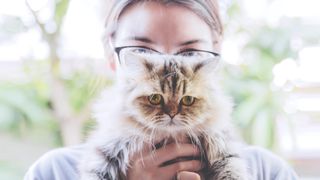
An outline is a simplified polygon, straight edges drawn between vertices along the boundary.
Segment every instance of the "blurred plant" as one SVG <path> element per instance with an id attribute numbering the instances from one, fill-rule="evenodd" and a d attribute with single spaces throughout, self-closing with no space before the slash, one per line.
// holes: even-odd
<path id="1" fill-rule="evenodd" d="M 223 82 L 226 88 L 234 98 L 235 103 L 234 122 L 238 125 L 245 140 L 251 144 L 257 144 L 271 149 L 276 147 L 276 120 L 280 115 L 284 116 L 283 109 L 285 96 L 282 89 L 273 85 L 273 66 L 288 57 L 295 59 L 298 55 L 298 49 L 307 44 L 317 43 L 315 40 L 319 33 L 313 30 L 320 27 L 311 27 L 298 18 L 281 18 L 276 26 L 261 20 L 254 20 L 247 17 L 244 11 L 240 6 L 241 1 L 233 1 L 228 10 L 228 16 L 225 21 L 226 25 L 226 32 L 225 38 L 232 42 L 232 40 L 237 40 L 242 43 L 239 47 L 239 58 L 241 63 L 236 66 L 229 65 L 225 68 L 223 73 L 225 78 Z"/>
<path id="2" fill-rule="evenodd" d="M 83 126 L 86 121 L 90 120 L 90 113 L 91 101 L 100 90 L 106 83 L 110 83 L 103 75 L 99 75 L 91 68 L 92 63 L 84 69 L 78 70 L 71 70 L 67 75 L 62 71 L 61 62 L 62 64 L 61 49 L 59 43 L 61 39 L 61 31 L 63 24 L 70 2 L 69 0 L 57 0 L 47 1 L 45 5 L 41 8 L 34 9 L 32 1 L 26 0 L 25 3 L 33 18 L 34 22 L 25 26 L 19 18 L 7 17 L 14 20 L 2 21 L 8 24 L 12 24 L 17 30 L 13 32 L 9 28 L 1 30 L 1 33 L 14 35 L 30 29 L 37 29 L 41 35 L 43 41 L 47 46 L 49 51 L 47 59 L 36 61 L 31 57 L 26 57 L 25 66 L 25 70 L 28 80 L 18 83 L 1 82 L 0 97 L 0 110 L 3 115 L 0 121 L 0 127 L 4 130 L 8 130 L 18 134 L 24 132 L 26 128 L 30 128 L 40 124 L 52 124 L 54 121 L 56 125 L 50 127 L 49 131 L 57 135 L 58 142 L 60 142 L 64 145 L 70 145 L 82 142 Z M 47 11 L 49 9 L 52 14 L 51 18 L 44 19 L 41 15 L 43 9 Z"/>
<path id="3" fill-rule="evenodd" d="M 60 33 L 63 23 L 64 15 L 65 17 L 69 4 L 69 0 L 62 0 L 53 2 L 53 14 L 52 18 L 44 22 L 40 21 L 39 12 L 32 9 L 31 5 L 28 0 L 26 0 L 26 4 L 30 12 L 33 16 L 35 21 L 35 25 L 39 28 L 44 41 L 48 45 L 49 49 L 49 55 L 48 59 L 50 63 L 50 71 L 48 79 L 50 92 L 49 101 L 51 108 L 52 113 L 55 119 L 58 120 L 64 144 L 69 145 L 79 143 L 81 140 L 81 126 L 84 120 L 88 118 L 85 114 L 88 110 L 85 106 L 83 112 L 79 115 L 75 113 L 69 101 L 67 90 L 62 79 L 60 71 L 60 62 L 61 60 L 58 54 L 59 44 L 58 46 L 58 41 L 60 37 Z M 55 29 L 51 29 L 47 28 L 49 24 L 54 25 Z"/>
<path id="4" fill-rule="evenodd" d="M 5 131 L 15 132 L 18 135 L 22 133 L 27 128 L 28 128 L 34 124 L 43 124 L 47 123 L 52 120 L 52 116 L 46 107 L 48 107 L 47 100 L 39 95 L 37 91 L 29 84 L 16 84 L 2 83 L 0 86 L 0 112 L 1 116 L 0 123 L 0 128 Z"/>
<path id="5" fill-rule="evenodd" d="M 40 21 L 39 12 L 32 9 L 32 8 L 27 0 L 26 4 L 33 16 L 36 24 L 40 30 L 43 39 L 49 48 L 49 54 L 48 58 L 49 62 L 49 73 L 47 78 L 49 94 L 48 99 L 53 117 L 57 120 L 60 128 L 61 135 L 64 145 L 70 145 L 80 143 L 82 136 L 82 127 L 85 121 L 90 120 L 90 115 L 91 99 L 95 96 L 99 89 L 98 87 L 92 88 L 91 82 L 103 80 L 103 78 L 97 78 L 94 73 L 89 71 L 85 72 L 79 72 L 75 71 L 70 77 L 64 77 L 61 71 L 61 58 L 59 55 L 59 42 L 61 35 L 61 29 L 63 25 L 64 19 L 67 12 L 70 1 L 68 0 L 57 0 L 53 1 L 53 7 L 51 7 L 53 15 L 52 18 L 44 22 Z M 46 27 L 55 27 L 54 29 Z"/>
<path id="6" fill-rule="evenodd" d="M 48 84 L 47 77 L 38 72 L 32 72 L 33 76 L 30 82 L 15 83 L 7 82 L 0 82 L 0 131 L 7 131 L 19 136 L 23 136 L 30 133 L 30 129 L 40 128 L 46 133 L 50 132 L 54 137 L 56 145 L 65 145 L 61 130 L 62 126 L 56 118 L 53 109 L 50 96 L 51 94 L 50 84 Z M 93 126 L 92 121 L 86 122 L 90 119 L 89 112 L 83 112 L 84 106 L 89 111 L 89 105 L 91 101 L 100 90 L 100 89 L 113 82 L 107 81 L 104 77 L 98 78 L 97 75 L 92 74 L 82 71 L 80 72 L 75 72 L 72 76 L 67 79 L 63 79 L 62 82 L 66 90 L 67 97 L 66 97 L 71 109 L 75 113 L 74 118 L 83 118 L 83 122 L 81 122 L 79 129 L 80 136 L 78 137 L 81 141 L 82 135 L 87 131 L 83 132 L 83 124 L 87 130 Z M 71 130 L 75 127 L 65 127 Z M 30 66 L 36 67 L 35 65 L 27 65 Z M 85 117 L 80 117 L 81 114 Z M 89 123 L 90 127 L 87 127 Z"/>

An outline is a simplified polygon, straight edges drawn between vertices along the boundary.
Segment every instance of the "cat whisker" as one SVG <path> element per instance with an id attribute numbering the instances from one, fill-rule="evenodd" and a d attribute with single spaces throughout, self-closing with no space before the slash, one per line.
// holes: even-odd
<path id="1" fill-rule="evenodd" d="M 177 138 L 177 136 L 172 137 L 174 138 L 175 145 L 176 143 L 179 149 L 180 148 L 180 144 Z"/>
<path id="2" fill-rule="evenodd" d="M 201 157 L 200 161 L 203 162 L 206 160 L 202 158 L 204 157 L 203 156 L 205 155 L 205 149 L 206 148 L 202 147 L 200 137 L 198 133 L 194 132 L 191 128 L 191 126 L 187 126 L 187 132 L 190 139 L 191 143 L 192 144 L 197 147 L 198 147 L 198 148 L 200 152 L 200 157 Z"/>

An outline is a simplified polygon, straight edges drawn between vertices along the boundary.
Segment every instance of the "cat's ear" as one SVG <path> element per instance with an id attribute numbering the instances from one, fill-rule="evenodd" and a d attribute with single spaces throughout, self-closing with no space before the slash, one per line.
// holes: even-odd
<path id="1" fill-rule="evenodd" d="M 120 56 L 121 61 L 120 62 L 120 66 L 126 70 L 132 72 L 144 72 L 152 71 L 152 70 L 154 66 L 146 56 L 140 55 L 136 53 L 124 53 L 121 58 Z"/>
<path id="2" fill-rule="evenodd" d="M 220 60 L 216 58 L 207 58 L 205 59 L 197 60 L 193 65 L 193 70 L 194 74 L 205 73 L 205 74 L 216 73 L 217 70 L 220 63 L 219 62 Z"/>

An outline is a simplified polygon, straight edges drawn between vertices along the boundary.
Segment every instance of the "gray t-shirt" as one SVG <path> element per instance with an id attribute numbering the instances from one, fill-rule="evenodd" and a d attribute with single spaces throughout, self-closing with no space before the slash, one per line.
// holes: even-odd
<path id="1" fill-rule="evenodd" d="M 29 169 L 24 178 L 24 180 L 75 180 L 79 179 L 79 173 L 78 175 L 77 165 L 84 151 L 84 146 L 75 146 L 77 147 L 62 148 L 53 150 L 45 154 L 32 165 Z M 296 173 L 289 167 L 287 163 L 275 155 L 265 149 L 249 146 L 244 148 L 241 155 L 246 161 L 248 165 L 248 169 L 252 176 L 256 180 L 294 180 L 298 179 Z"/>

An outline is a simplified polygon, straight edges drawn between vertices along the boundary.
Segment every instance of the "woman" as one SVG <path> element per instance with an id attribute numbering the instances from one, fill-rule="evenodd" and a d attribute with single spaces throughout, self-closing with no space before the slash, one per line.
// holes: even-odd
<path id="1" fill-rule="evenodd" d="M 150 51 L 150 49 L 163 53 L 172 54 L 194 50 L 201 50 L 219 54 L 223 30 L 218 11 L 217 0 L 116 0 L 111 7 L 110 13 L 107 20 L 106 29 L 105 47 L 108 54 L 114 55 L 111 62 L 112 67 L 116 68 L 118 63 L 118 58 L 115 49 L 124 49 L 128 46 L 139 46 L 138 51 Z M 164 162 L 180 157 L 194 156 L 197 151 L 195 147 L 186 142 L 178 147 L 174 144 L 170 144 L 157 150 L 153 155 L 151 152 L 144 152 L 142 156 L 131 157 L 132 167 L 128 170 L 128 179 L 160 179 L 168 180 L 177 177 L 184 180 L 190 179 L 196 180 L 201 178 L 196 172 L 200 170 L 202 166 L 201 162 L 196 160 L 188 161 L 181 161 L 165 166 L 158 166 Z M 46 154 L 41 158 L 30 168 L 25 177 L 26 180 L 35 179 L 66 179 L 70 180 L 79 178 L 77 171 L 77 164 L 83 152 L 83 148 L 81 147 L 66 148 L 55 150 Z M 248 169 L 254 179 L 297 179 L 295 173 L 287 166 L 285 162 L 272 154 L 264 150 L 252 147 L 249 147 L 243 150 L 243 157 L 248 163 Z"/>

